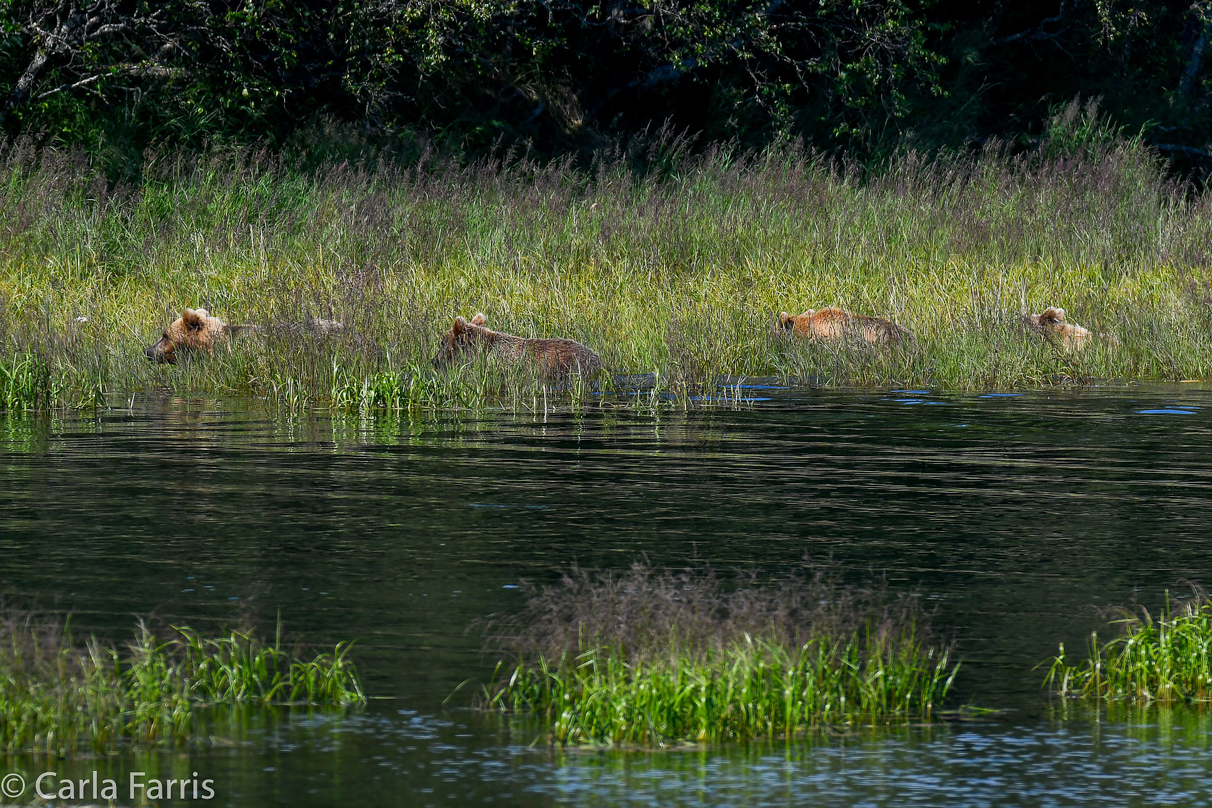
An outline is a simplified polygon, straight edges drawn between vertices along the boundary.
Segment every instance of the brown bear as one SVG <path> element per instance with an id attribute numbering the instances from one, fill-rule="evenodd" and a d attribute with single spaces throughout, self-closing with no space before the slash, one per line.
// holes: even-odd
<path id="1" fill-rule="evenodd" d="M 525 338 L 494 331 L 485 326 L 486 316 L 478 312 L 469 322 L 461 316 L 456 317 L 451 330 L 444 335 L 438 353 L 433 362 L 435 368 L 443 368 L 470 351 L 477 350 L 498 357 L 511 365 L 524 365 L 534 368 L 541 376 L 546 378 L 578 373 L 587 378 L 595 376 L 601 369 L 600 356 L 590 348 L 573 340 L 557 338 Z"/>
<path id="2" fill-rule="evenodd" d="M 339 334 L 345 331 L 345 326 L 339 321 L 324 319 L 310 318 L 299 324 L 283 324 L 264 326 L 245 324 L 228 324 L 219 318 L 211 315 L 203 308 L 195 309 L 185 308 L 181 317 L 164 330 L 162 337 L 146 349 L 145 353 L 148 359 L 158 363 L 176 364 L 178 352 L 185 353 L 196 351 L 211 353 L 216 345 L 227 340 L 230 335 L 249 331 L 296 334 L 302 331 L 312 335 L 324 337 Z"/>
<path id="3" fill-rule="evenodd" d="M 1042 313 L 1037 315 L 1029 314 L 1022 315 L 1022 323 L 1027 329 L 1041 334 L 1051 343 L 1058 344 L 1067 351 L 1080 351 L 1088 346 L 1093 336 L 1092 332 L 1082 326 L 1065 322 L 1065 312 L 1063 308 L 1049 307 Z"/>
<path id="4" fill-rule="evenodd" d="M 854 314 L 837 307 L 827 307 L 818 311 L 808 310 L 798 316 L 781 311 L 776 328 L 776 335 L 783 336 L 792 335 L 830 342 L 839 342 L 850 337 L 860 338 L 869 345 L 886 345 L 902 342 L 910 338 L 911 334 L 907 329 L 886 319 Z"/>
<path id="5" fill-rule="evenodd" d="M 236 332 L 253 328 L 245 325 L 229 325 L 219 318 L 210 315 L 206 309 L 201 308 L 197 309 L 185 308 L 181 317 L 168 326 L 163 332 L 161 338 L 148 347 L 145 352 L 148 359 L 157 363 L 176 364 L 178 353 L 197 351 L 213 352 L 215 345 L 226 340 L 229 335 Z"/>

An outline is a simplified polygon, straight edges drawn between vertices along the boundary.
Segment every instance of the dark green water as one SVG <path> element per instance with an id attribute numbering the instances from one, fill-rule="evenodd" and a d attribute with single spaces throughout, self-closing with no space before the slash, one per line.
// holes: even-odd
<path id="1" fill-rule="evenodd" d="M 771 391 L 747 410 L 653 415 L 619 412 L 408 421 L 276 417 L 172 400 L 83 419 L 0 420 L 0 588 L 7 602 L 72 612 L 75 628 L 125 639 L 137 614 L 218 626 L 248 613 L 270 628 L 279 610 L 289 630 L 320 645 L 354 637 L 369 693 L 385 698 L 356 713 L 257 712 L 233 723 L 212 745 L 191 751 L 55 762 L 0 758 L 2 771 L 125 778 L 129 772 L 214 779 L 215 804 L 236 806 L 365 804 L 436 805 L 973 805 L 1198 804 L 1212 801 L 1208 720 L 1192 711 L 1102 717 L 1048 700 L 1035 667 L 1063 641 L 1073 650 L 1099 621 L 1094 607 L 1139 600 L 1150 605 L 1187 580 L 1212 585 L 1212 392 L 1182 385 L 988 397 Z M 531 738 L 444 700 L 462 680 L 490 672 L 473 621 L 520 607 L 519 580 L 551 581 L 568 565 L 624 567 L 646 554 L 655 563 L 778 566 L 803 558 L 830 556 L 858 581 L 874 569 L 896 590 L 922 593 L 964 658 L 956 699 L 1006 711 L 989 719 L 823 735 L 806 743 L 658 753 L 566 752 L 526 747 Z"/>

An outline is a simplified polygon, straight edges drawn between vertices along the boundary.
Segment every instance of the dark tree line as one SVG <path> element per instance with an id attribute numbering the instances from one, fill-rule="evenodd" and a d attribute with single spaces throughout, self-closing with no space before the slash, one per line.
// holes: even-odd
<path id="1" fill-rule="evenodd" d="M 1204 161 L 1212 138 L 1211 1 L 1112 0 L 808 0 L 377 0 L 318 2 L 311 0 L 0 0 L 0 124 L 7 135 L 137 154 L 149 145 L 253 141 L 282 145 L 323 138 L 324 128 L 382 142 L 424 142 L 467 155 L 522 142 L 544 154 L 585 151 L 660 128 L 696 134 L 698 142 L 733 141 L 752 148 L 781 139 L 801 139 L 819 149 L 869 158 L 906 143 L 924 148 L 970 146 L 996 137 L 1029 149 L 1053 108 L 1076 97 L 1101 98 L 1101 109 L 1114 123 L 1176 157 Z"/>

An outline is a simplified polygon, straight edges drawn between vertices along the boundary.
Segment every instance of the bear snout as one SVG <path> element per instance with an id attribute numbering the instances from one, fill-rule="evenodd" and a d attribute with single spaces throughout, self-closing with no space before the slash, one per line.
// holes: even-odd
<path id="1" fill-rule="evenodd" d="M 175 359 L 172 348 L 171 342 L 164 338 L 162 338 L 146 348 L 145 355 L 148 360 L 158 364 L 168 363 L 169 364 L 175 364 Z"/>

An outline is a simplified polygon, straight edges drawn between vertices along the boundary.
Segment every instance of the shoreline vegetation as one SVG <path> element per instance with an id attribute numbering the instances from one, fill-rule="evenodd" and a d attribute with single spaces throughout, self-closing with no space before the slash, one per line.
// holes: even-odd
<path id="1" fill-rule="evenodd" d="M 264 642 L 249 631 L 234 630 L 212 638 L 184 625 L 157 636 L 140 621 L 134 639 L 118 647 L 92 638 L 80 643 L 72 634 L 68 623 L 46 615 L 7 610 L 0 619 L 0 749 L 7 753 L 32 751 L 63 756 L 80 752 L 103 752 L 124 744 L 140 745 L 185 743 L 207 725 L 206 709 L 227 705 L 354 705 L 366 702 L 356 667 L 348 658 L 350 643 L 340 643 L 330 652 L 308 659 L 283 647 L 280 623 L 273 643 Z"/>
<path id="2" fill-rule="evenodd" d="M 1149 706 L 1168 706 L 1186 704 L 1205 706 L 1212 704 L 1212 600 L 1197 587 L 1189 598 L 1172 600 L 1168 590 L 1161 611 L 1155 616 L 1142 606 L 1134 610 L 1115 608 L 1111 626 L 1119 632 L 1109 640 L 1100 639 L 1096 631 L 1090 637 L 1087 659 L 1070 665 L 1063 643 L 1051 661 L 1045 684 L 1052 692 L 1065 697 L 1104 703 Z"/>
<path id="3" fill-rule="evenodd" d="M 751 574 L 734 589 L 706 565 L 675 572 L 637 563 L 625 572 L 592 574 L 574 567 L 558 585 L 532 591 L 524 612 L 493 626 L 489 645 L 505 656 L 476 701 L 479 709 L 542 717 L 550 743 L 654 746 L 680 742 L 711 743 L 739 740 L 794 740 L 817 728 L 927 721 L 939 712 L 960 665 L 951 659 L 951 647 L 930 632 L 929 619 L 916 598 L 892 598 L 881 582 L 862 587 L 844 586 L 833 568 L 805 563 L 791 573 L 769 581 Z"/>
<path id="4" fill-rule="evenodd" d="M 586 385 L 552 389 L 541 380 L 484 361 L 438 374 L 431 363 L 455 316 L 484 311 L 492 328 L 522 337 L 572 338 L 600 354 L 605 370 L 593 386 L 608 395 L 640 376 L 656 395 L 686 402 L 713 394 L 720 378 L 791 378 L 823 386 L 990 390 L 1106 379 L 1163 381 L 1212 378 L 1212 194 L 1171 177 L 1155 150 L 1113 134 L 1089 111 L 1069 109 L 1054 120 L 1038 151 L 1014 157 L 993 143 L 978 154 L 925 157 L 909 151 L 867 170 L 784 145 L 751 155 L 721 147 L 694 155 L 676 148 L 638 173 L 623 153 L 603 153 L 589 170 L 566 162 L 484 161 L 463 165 L 427 158 L 412 166 L 335 163 L 304 172 L 269 152 L 248 150 L 149 157 L 136 185 L 111 184 L 89 157 L 16 143 L 0 151 L 0 405 L 10 410 L 94 405 L 160 390 L 177 395 L 258 397 L 292 409 L 315 406 L 372 410 L 578 401 Z M 835 343 L 774 336 L 778 314 L 830 306 L 888 320 L 913 334 L 901 345 L 871 346 L 858 339 Z M 188 305 L 257 329 L 176 367 L 152 366 L 143 352 Z M 1055 307 L 1096 335 L 1083 350 L 1070 350 L 1024 327 L 1021 317 Z M 340 334 L 317 334 L 302 324 L 322 319 L 341 322 Z"/>

